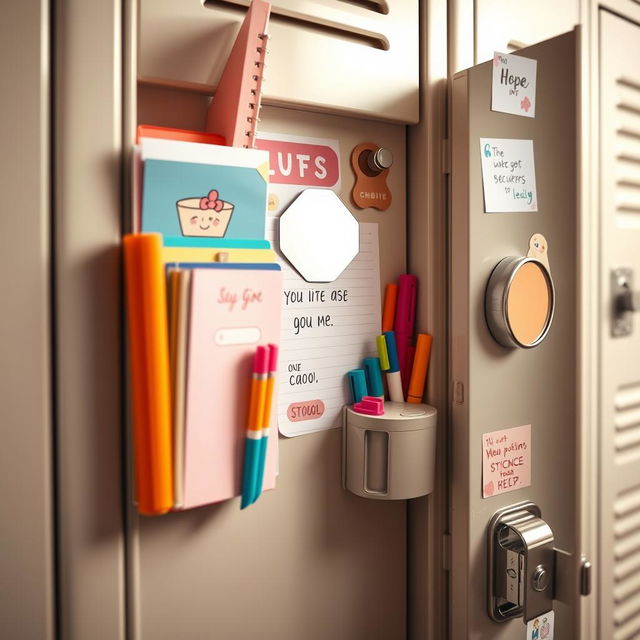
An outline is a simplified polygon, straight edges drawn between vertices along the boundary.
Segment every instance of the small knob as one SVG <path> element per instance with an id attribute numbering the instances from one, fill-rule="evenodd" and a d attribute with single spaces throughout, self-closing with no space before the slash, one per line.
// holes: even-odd
<path id="1" fill-rule="evenodd" d="M 549 585 L 550 579 L 550 575 L 547 569 L 542 565 L 538 565 L 535 570 L 532 579 L 533 589 L 536 591 L 541 592 L 545 590 Z"/>
<path id="2" fill-rule="evenodd" d="M 375 172 L 378 173 L 391 167 L 393 163 L 393 156 L 391 150 L 384 148 L 379 148 L 375 151 L 371 151 L 367 158 L 367 164 L 370 169 Z"/>

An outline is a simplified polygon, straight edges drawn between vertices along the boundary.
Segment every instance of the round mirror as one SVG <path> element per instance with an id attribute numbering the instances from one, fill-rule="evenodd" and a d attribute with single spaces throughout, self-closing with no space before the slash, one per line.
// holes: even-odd
<path id="1" fill-rule="evenodd" d="M 552 322 L 555 304 L 555 294 L 551 276 L 545 265 L 537 259 L 526 257 L 509 257 L 503 259 L 493 270 L 488 283 L 485 298 L 485 311 L 488 325 L 491 333 L 498 343 L 506 347 L 532 348 L 540 344 L 547 334 Z"/>

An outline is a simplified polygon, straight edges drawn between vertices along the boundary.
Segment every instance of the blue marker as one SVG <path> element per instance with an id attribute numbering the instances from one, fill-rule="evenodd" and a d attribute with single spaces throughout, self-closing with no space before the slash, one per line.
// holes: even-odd
<path id="1" fill-rule="evenodd" d="M 392 330 L 384 333 L 389 362 L 389 368 L 386 373 L 390 399 L 393 402 L 404 402 L 404 398 L 399 364 L 395 334 Z"/>
<path id="2" fill-rule="evenodd" d="M 352 403 L 359 403 L 363 397 L 367 395 L 367 387 L 364 369 L 356 369 L 347 372 L 347 376 L 352 399 Z"/>
<path id="3" fill-rule="evenodd" d="M 384 392 L 380 362 L 379 358 L 374 357 L 364 358 L 363 364 L 365 371 L 368 393 L 369 396 L 376 397 L 384 400 Z"/>

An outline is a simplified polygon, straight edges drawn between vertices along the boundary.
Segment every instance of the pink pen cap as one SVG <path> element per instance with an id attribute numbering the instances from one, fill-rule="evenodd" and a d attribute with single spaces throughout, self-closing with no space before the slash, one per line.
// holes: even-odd
<path id="1" fill-rule="evenodd" d="M 254 358 L 253 373 L 256 374 L 265 374 L 268 372 L 269 362 L 269 352 L 266 346 L 257 346 Z"/>
<path id="2" fill-rule="evenodd" d="M 279 350 L 277 345 L 269 343 L 268 348 L 268 372 L 271 374 L 275 374 L 277 370 L 277 365 Z"/>

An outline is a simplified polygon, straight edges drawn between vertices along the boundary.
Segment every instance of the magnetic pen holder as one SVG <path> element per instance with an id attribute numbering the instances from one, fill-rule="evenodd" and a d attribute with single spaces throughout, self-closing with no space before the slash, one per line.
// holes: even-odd
<path id="1" fill-rule="evenodd" d="M 347 405 L 343 411 L 343 487 L 361 497 L 384 500 L 407 499 L 422 496 L 433 492 L 435 462 L 437 411 L 434 407 L 423 404 L 384 402 L 385 415 L 375 416 L 359 414 Z"/>

